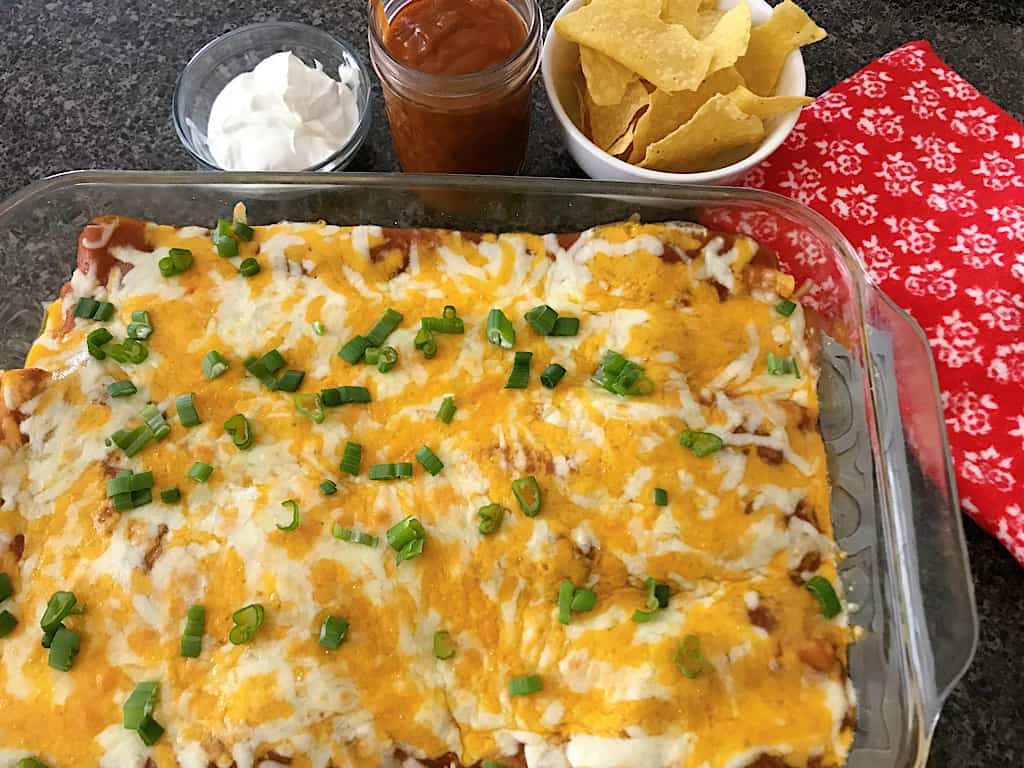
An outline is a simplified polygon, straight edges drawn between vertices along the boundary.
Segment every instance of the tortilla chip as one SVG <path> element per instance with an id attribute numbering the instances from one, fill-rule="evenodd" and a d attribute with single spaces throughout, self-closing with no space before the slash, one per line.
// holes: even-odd
<path id="1" fill-rule="evenodd" d="M 590 131 L 589 118 L 587 109 L 586 92 L 585 85 L 578 78 L 574 78 L 573 83 L 574 92 L 576 96 L 576 114 L 570 116 L 574 123 L 585 135 L 590 136 Z"/>
<path id="2" fill-rule="evenodd" d="M 746 114 L 753 115 L 764 120 L 779 114 L 787 113 L 801 108 L 813 102 L 813 98 L 805 96 L 779 96 L 763 97 L 757 95 L 745 87 L 741 86 L 728 93 L 728 97 Z"/>
<path id="3" fill-rule="evenodd" d="M 696 22 L 702 0 L 662 0 L 661 20 L 668 24 L 683 24 L 693 31 L 692 27 Z"/>
<path id="4" fill-rule="evenodd" d="M 638 78 L 633 72 L 607 56 L 591 48 L 581 45 L 579 49 L 581 66 L 589 93 L 594 102 L 601 106 L 611 106 L 621 102 L 629 84 Z"/>
<path id="5" fill-rule="evenodd" d="M 708 169 L 708 158 L 724 153 L 732 149 L 761 141 L 764 136 L 764 127 L 760 118 L 745 113 L 726 95 L 718 94 L 702 105 L 689 121 L 661 140 L 648 147 L 641 167 L 670 172 L 689 172 Z"/>
<path id="6" fill-rule="evenodd" d="M 712 56 L 711 48 L 694 38 L 683 25 L 666 24 L 659 19 L 657 10 L 652 16 L 648 11 L 650 0 L 592 0 L 589 4 L 557 20 L 555 26 L 558 33 L 571 42 L 590 47 L 608 56 L 659 88 L 672 91 L 696 89 L 705 78 Z"/>
<path id="7" fill-rule="evenodd" d="M 727 67 L 732 67 L 746 51 L 750 40 L 752 20 L 750 8 L 745 2 L 740 2 L 736 7 L 724 14 L 718 22 L 702 41 L 711 47 L 714 52 L 707 72 L 712 73 Z"/>
<path id="8" fill-rule="evenodd" d="M 736 63 L 736 67 L 744 78 L 749 89 L 759 96 L 771 96 L 774 92 L 786 59 L 793 50 L 826 37 L 826 32 L 815 24 L 811 18 L 790 0 L 785 1 L 775 8 L 769 21 L 752 29 L 747 51 Z"/>
<path id="9" fill-rule="evenodd" d="M 717 10 L 711 11 L 703 11 L 699 12 L 693 25 L 688 27 L 693 35 L 700 40 L 704 40 L 719 22 L 726 14 L 726 12 Z"/>
<path id="10" fill-rule="evenodd" d="M 586 94 L 588 115 L 590 127 L 590 137 L 595 144 L 605 151 L 609 151 L 628 130 L 640 112 L 649 106 L 649 95 L 643 84 L 637 79 L 628 85 L 622 101 L 615 105 L 609 106 L 598 105 Z"/>
<path id="11" fill-rule="evenodd" d="M 673 93 L 657 90 L 650 95 L 650 107 L 639 120 L 629 162 L 638 163 L 643 159 L 648 146 L 664 138 L 691 119 L 701 106 L 715 95 L 728 93 L 743 85 L 743 81 L 736 70 L 730 67 L 714 73 L 695 91 L 681 91 Z"/>

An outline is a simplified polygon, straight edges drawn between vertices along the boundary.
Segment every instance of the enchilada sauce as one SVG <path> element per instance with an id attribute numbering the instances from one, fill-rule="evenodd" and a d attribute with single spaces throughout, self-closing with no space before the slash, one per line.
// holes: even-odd
<path id="1" fill-rule="evenodd" d="M 527 45 L 528 29 L 521 14 L 506 0 L 412 0 L 387 21 L 380 40 L 391 61 L 374 60 L 383 85 L 386 108 L 399 160 L 404 171 L 487 173 L 517 173 L 525 160 L 532 78 L 536 70 L 536 51 Z"/>

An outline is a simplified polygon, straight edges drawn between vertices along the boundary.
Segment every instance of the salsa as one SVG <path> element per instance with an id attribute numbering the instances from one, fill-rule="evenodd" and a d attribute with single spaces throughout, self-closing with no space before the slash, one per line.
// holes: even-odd
<path id="1" fill-rule="evenodd" d="M 370 15 L 371 57 L 382 84 L 387 114 L 399 161 L 404 171 L 458 173 L 519 173 L 525 160 L 532 81 L 538 65 L 541 16 L 536 0 L 415 0 L 405 3 L 378 0 Z"/>
<path id="2" fill-rule="evenodd" d="M 432 74 L 455 76 L 477 73 L 508 61 L 522 46 L 526 38 L 526 29 L 521 17 L 506 0 L 413 0 L 399 11 L 389 24 L 385 37 L 385 46 L 394 58 L 408 67 Z"/>

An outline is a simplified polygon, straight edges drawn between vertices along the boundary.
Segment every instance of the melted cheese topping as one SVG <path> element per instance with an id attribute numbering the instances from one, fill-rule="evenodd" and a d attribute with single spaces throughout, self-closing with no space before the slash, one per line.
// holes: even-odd
<path id="1" fill-rule="evenodd" d="M 799 309 L 788 319 L 773 310 L 778 295 L 745 287 L 756 244 L 743 238 L 724 240 L 691 225 L 616 225 L 590 230 L 565 249 L 552 237 L 424 231 L 393 240 L 381 228 L 286 224 L 258 228 L 238 257 L 256 256 L 264 270 L 249 280 L 214 252 L 206 229 L 147 226 L 148 253 L 120 245 L 112 254 L 132 269 L 114 268 L 105 286 L 76 271 L 64 310 L 81 295 L 103 296 L 118 308 L 107 328 L 122 339 L 132 310 L 147 309 L 154 325 L 146 363 L 122 366 L 88 356 L 84 336 L 98 324 L 77 319 L 67 330 L 59 301 L 27 363 L 52 373 L 38 392 L 15 403 L 22 441 L 0 441 L 0 568 L 13 576 L 19 627 L 0 643 L 0 762 L 36 752 L 54 766 L 252 766 L 272 752 L 299 766 L 410 766 L 451 753 L 466 766 L 487 758 L 537 768 L 719 768 L 752 765 L 839 765 L 851 744 L 852 694 L 845 678 L 846 618 L 826 621 L 800 580 L 817 573 L 836 581 L 824 448 L 817 430 L 816 368 Z M 373 402 L 331 409 L 319 426 L 297 414 L 289 395 L 269 391 L 243 370 L 242 358 L 274 348 L 306 375 L 301 392 L 341 385 L 368 386 Z M 48 668 L 37 624 L 50 594 L 73 589 L 87 612 L 67 620 L 82 636 L 82 650 L 68 674 Z M 399 349 L 399 364 L 388 374 L 340 360 L 337 349 L 356 333 L 365 333 L 388 306 L 406 317 L 388 343 Z M 392 550 L 359 546 L 331 538 L 332 524 L 379 534 L 409 514 L 428 530 L 423 557 L 396 566 Z M 115 514 L 105 496 L 105 480 L 120 469 L 153 470 L 157 488 L 180 486 L 184 500 Z M 642 364 L 656 387 L 649 397 L 619 399 L 588 382 L 609 347 Z M 161 681 L 156 717 L 168 731 L 152 749 L 121 727 L 121 705 L 137 681 Z M 513 355 L 486 342 L 483 323 L 491 306 L 501 307 L 517 327 L 517 348 L 535 353 L 529 389 L 504 390 Z M 167 410 L 172 434 L 129 459 L 103 442 L 115 430 L 133 425 L 147 401 Z M 446 464 L 442 473 L 382 484 L 366 478 L 370 463 L 406 461 L 425 443 Z M 421 315 L 437 315 L 451 303 L 465 320 L 465 335 L 438 335 L 439 354 L 427 361 L 412 346 Z M 575 338 L 540 337 L 522 321 L 523 313 L 542 302 L 582 321 Z M 565 579 L 597 591 L 597 607 L 563 627 L 557 620 L 558 584 Z M 630 621 L 648 575 L 673 587 L 670 605 L 646 625 Z M 206 605 L 207 629 L 200 659 L 182 659 L 177 651 L 187 607 Z M 266 624 L 247 646 L 228 643 L 232 612 L 253 601 L 266 606 Z M 510 481 L 529 473 L 539 478 L 544 507 L 535 519 L 519 514 Z M 690 633 L 700 637 L 706 669 L 692 680 L 673 664 L 675 648 Z M 726 448 L 704 460 L 677 444 L 683 428 L 721 435 Z M 172 246 L 192 249 L 196 264 L 181 276 L 162 279 L 156 263 Z M 237 411 L 251 419 L 256 442 L 250 451 L 237 451 L 221 425 Z M 327 614 L 347 617 L 352 626 L 340 649 L 327 652 L 316 641 Z M 491 500 L 513 509 L 495 536 L 480 536 L 476 510 Z M 185 430 L 173 415 L 173 398 L 192 391 L 203 424 Z M 364 445 L 361 476 L 339 475 L 338 462 L 347 439 Z M 228 354 L 232 367 L 216 381 L 204 379 L 200 359 L 212 348 Z M 767 375 L 768 352 L 798 360 L 802 378 Z M 543 691 L 512 698 L 507 681 L 524 674 L 540 674 Z M 291 534 L 277 529 L 287 497 L 299 501 L 302 525 Z M 432 637 L 448 629 L 458 652 L 449 662 L 433 658 Z M 552 361 L 569 371 L 556 390 L 541 387 L 536 376 Z M 140 393 L 111 400 L 105 390 L 113 378 L 131 378 Z M 215 467 L 210 482 L 198 486 L 184 475 L 197 459 Z M 439 402 L 452 393 L 459 410 L 449 426 L 434 418 Z M 324 497 L 317 487 L 327 477 L 338 483 L 338 494 Z M 669 506 L 652 504 L 653 488 L 668 489 Z M 24 535 L 24 555 L 16 558 L 7 545 Z"/>

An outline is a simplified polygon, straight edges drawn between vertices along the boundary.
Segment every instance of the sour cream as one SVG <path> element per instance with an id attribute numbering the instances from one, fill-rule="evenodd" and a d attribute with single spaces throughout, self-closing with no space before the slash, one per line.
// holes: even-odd
<path id="1" fill-rule="evenodd" d="M 340 82 L 327 75 L 318 61 L 315 67 L 307 66 L 289 50 L 268 56 L 251 71 L 237 76 L 219 92 L 212 106 L 207 128 L 209 150 L 219 166 L 229 170 L 304 170 L 322 162 L 342 147 L 355 131 L 358 121 L 358 107 L 351 83 L 356 82 L 356 75 L 339 68 Z"/>

